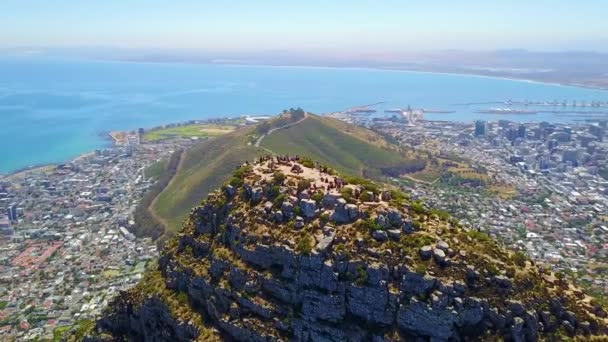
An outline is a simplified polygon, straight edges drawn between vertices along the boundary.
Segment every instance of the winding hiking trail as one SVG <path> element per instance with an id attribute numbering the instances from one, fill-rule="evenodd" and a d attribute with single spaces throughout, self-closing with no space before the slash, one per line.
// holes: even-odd
<path id="1" fill-rule="evenodd" d="M 308 113 L 304 112 L 304 117 L 299 120 L 295 122 L 271 129 L 265 134 L 261 135 L 257 140 L 254 146 L 259 148 L 262 141 L 265 137 L 269 135 L 278 130 L 288 128 L 296 125 L 302 122 L 308 118 Z M 275 154 L 274 152 L 266 148 L 262 147 L 261 148 L 273 154 Z"/>
<path id="2" fill-rule="evenodd" d="M 182 151 L 180 155 L 180 159 L 178 163 L 176 170 L 173 176 L 162 191 L 156 196 L 147 209 L 148 211 L 156 221 L 162 224 L 165 228 L 169 227 L 169 222 L 156 212 L 154 208 L 159 197 L 166 188 L 170 187 L 175 180 L 175 176 L 179 173 L 182 168 L 186 151 Z M 296 125 L 302 122 L 308 118 L 308 113 L 304 113 L 304 117 L 297 121 L 278 127 L 274 128 L 270 130 L 265 134 L 259 137 L 256 142 L 255 147 L 261 148 L 270 153 L 274 154 L 276 153 L 264 147 L 260 147 L 262 140 L 267 136 L 278 130 L 288 128 L 292 126 Z"/>

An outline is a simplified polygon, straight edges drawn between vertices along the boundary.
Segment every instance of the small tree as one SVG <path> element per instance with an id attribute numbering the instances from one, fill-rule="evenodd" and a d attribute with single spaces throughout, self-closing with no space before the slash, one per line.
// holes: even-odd
<path id="1" fill-rule="evenodd" d="M 311 245 L 313 244 L 312 239 L 309 234 L 306 232 L 301 235 L 301 236 L 296 247 L 296 250 L 302 254 L 309 255 L 312 251 L 313 246 Z"/>

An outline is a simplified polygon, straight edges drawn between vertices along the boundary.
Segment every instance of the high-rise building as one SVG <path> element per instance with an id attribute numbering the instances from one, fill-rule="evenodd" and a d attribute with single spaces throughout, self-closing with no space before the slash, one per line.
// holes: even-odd
<path id="1" fill-rule="evenodd" d="M 518 137 L 523 138 L 525 138 L 526 134 L 526 129 L 525 125 L 521 124 L 520 124 L 518 128 Z"/>
<path id="2" fill-rule="evenodd" d="M 589 128 L 589 133 L 599 138 L 600 142 L 601 141 L 603 140 L 604 132 L 604 128 L 598 125 L 590 125 Z"/>
<path id="3" fill-rule="evenodd" d="M 475 135 L 476 137 L 480 136 L 484 136 L 486 133 L 486 122 L 481 120 L 479 120 L 475 122 Z"/>
<path id="4" fill-rule="evenodd" d="M 7 208 L 7 215 L 9 220 L 14 222 L 18 220 L 17 207 L 18 206 L 14 203 L 12 204 L 10 204 Z"/>

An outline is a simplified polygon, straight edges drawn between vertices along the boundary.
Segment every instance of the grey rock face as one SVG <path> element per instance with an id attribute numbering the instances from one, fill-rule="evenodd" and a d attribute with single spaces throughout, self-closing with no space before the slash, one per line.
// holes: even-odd
<path id="1" fill-rule="evenodd" d="M 306 199 L 302 199 L 300 202 L 300 207 L 302 211 L 303 216 L 307 218 L 311 218 L 315 216 L 316 206 L 316 202 L 313 200 Z"/>
<path id="2" fill-rule="evenodd" d="M 370 322 L 387 326 L 392 325 L 396 317 L 397 305 L 397 296 L 389 293 L 386 288 L 378 287 L 360 287 L 351 285 L 348 290 L 347 298 L 348 308 L 348 312 L 355 316 Z"/>
<path id="3" fill-rule="evenodd" d="M 399 327 L 404 330 L 413 332 L 417 335 L 427 336 L 433 341 L 447 341 L 454 333 L 454 324 L 458 321 L 458 316 L 456 312 L 448 309 L 440 310 L 436 310 L 430 307 L 426 304 L 419 301 L 413 297 L 408 305 L 403 305 L 399 310 L 397 316 L 397 322 Z"/>
<path id="4" fill-rule="evenodd" d="M 411 296 L 422 295 L 426 295 L 430 293 L 437 285 L 437 279 L 428 275 L 422 275 L 415 272 L 406 271 L 402 276 L 402 280 L 400 286 L 400 290 L 406 294 Z"/>
<path id="5" fill-rule="evenodd" d="M 302 306 L 302 315 L 305 320 L 322 320 L 332 322 L 336 322 L 340 321 L 344 318 L 346 311 L 346 305 L 343 296 L 334 295 L 320 296 L 314 291 L 305 291 L 303 295 Z"/>

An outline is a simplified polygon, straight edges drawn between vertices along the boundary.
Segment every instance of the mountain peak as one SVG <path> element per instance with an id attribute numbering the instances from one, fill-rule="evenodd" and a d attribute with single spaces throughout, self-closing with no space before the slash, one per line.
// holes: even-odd
<path id="1" fill-rule="evenodd" d="M 399 191 L 361 178 L 341 176 L 330 167 L 299 156 L 266 156 L 240 166 L 227 183 L 192 210 L 182 232 L 166 243 L 157 270 L 152 270 L 138 286 L 118 298 L 98 324 L 98 331 L 117 338 L 174 340 L 229 339 L 248 341 L 294 340 L 334 341 L 397 340 L 419 338 L 435 340 L 490 339 L 497 336 L 516 341 L 606 334 L 606 312 L 577 289 L 566 283 L 561 277 L 536 266 L 522 254 L 509 252 L 488 236 L 474 229 L 463 227 L 446 213 L 429 208 Z"/>

